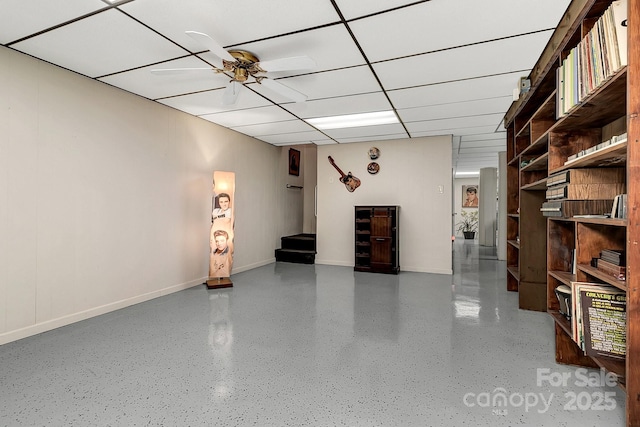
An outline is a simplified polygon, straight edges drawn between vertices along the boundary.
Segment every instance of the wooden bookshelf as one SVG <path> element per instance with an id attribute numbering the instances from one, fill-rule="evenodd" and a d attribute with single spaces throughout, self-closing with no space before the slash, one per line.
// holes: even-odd
<path id="1" fill-rule="evenodd" d="M 640 361 L 640 276 L 637 272 L 640 267 L 640 208 L 640 146 L 636 143 L 640 138 L 640 51 L 634 47 L 640 45 L 640 0 L 627 0 L 628 14 L 627 40 L 628 60 L 626 65 L 608 75 L 604 81 L 563 114 L 560 103 L 561 93 L 557 82 L 558 72 L 571 51 L 582 41 L 611 4 L 612 0 L 572 0 L 550 40 L 530 73 L 531 89 L 512 104 L 505 117 L 507 133 L 507 194 L 509 198 L 507 209 L 507 289 L 520 292 L 520 307 L 534 305 L 539 296 L 537 284 L 542 283 L 544 310 L 554 319 L 555 362 L 605 370 L 616 375 L 620 388 L 627 393 L 626 426 L 640 426 Z M 574 282 L 590 282 L 613 286 L 626 292 L 627 302 L 626 361 L 587 356 L 573 340 L 570 322 L 561 313 L 555 290 L 560 285 L 570 286 Z M 626 192 L 628 196 L 628 219 L 543 217 L 539 209 L 545 200 L 546 179 L 551 175 L 568 169 L 599 168 L 626 167 Z M 626 249 L 626 280 L 619 280 L 592 266 L 592 259 L 597 258 L 603 249 Z M 627 138 L 602 148 L 607 141 L 626 132 Z"/>

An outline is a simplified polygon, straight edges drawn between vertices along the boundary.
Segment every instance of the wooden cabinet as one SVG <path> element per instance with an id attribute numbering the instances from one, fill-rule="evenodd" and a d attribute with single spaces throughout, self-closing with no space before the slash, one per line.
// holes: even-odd
<path id="1" fill-rule="evenodd" d="M 514 102 L 506 115 L 508 176 L 507 263 L 508 268 L 507 289 L 522 292 L 526 282 L 544 282 L 545 310 L 554 318 L 555 358 L 558 363 L 605 369 L 617 376 L 620 387 L 627 392 L 627 426 L 640 426 L 640 334 L 640 276 L 636 271 L 640 264 L 640 250 L 636 247 L 640 237 L 640 213 L 637 208 L 640 195 L 640 126 L 640 52 L 636 47 L 640 41 L 640 0 L 627 0 L 628 22 L 626 43 L 628 62 L 620 68 L 611 70 L 599 83 L 580 94 L 577 101 L 567 104 L 563 98 L 567 93 L 563 78 L 563 66 L 581 47 L 614 2 L 605 0 L 573 0 L 529 76 L 531 89 Z M 563 284 L 571 288 L 573 282 L 587 282 L 612 286 L 626 292 L 626 359 L 622 361 L 609 358 L 588 356 L 573 339 L 572 325 L 560 311 L 560 304 L 554 290 Z M 587 176 L 589 168 L 624 168 L 624 191 L 628 196 L 628 213 L 626 218 L 606 218 L 599 215 L 574 215 L 542 216 L 540 206 L 549 195 L 547 188 L 559 174 L 570 169 Z M 600 256 L 605 249 L 626 251 L 626 280 L 619 280 L 593 267 L 592 259 Z M 591 76 L 589 69 L 577 67 L 578 83 L 570 86 L 580 90 L 583 79 Z M 520 302 L 534 303 L 540 296 L 538 288 L 520 297 Z M 596 193 L 585 192 L 584 206 L 600 205 Z M 545 264 L 544 279 L 540 274 L 541 259 Z"/>
<path id="2" fill-rule="evenodd" d="M 396 274 L 400 271 L 399 258 L 399 206 L 355 206 L 355 263 L 354 270 L 359 271 Z"/>

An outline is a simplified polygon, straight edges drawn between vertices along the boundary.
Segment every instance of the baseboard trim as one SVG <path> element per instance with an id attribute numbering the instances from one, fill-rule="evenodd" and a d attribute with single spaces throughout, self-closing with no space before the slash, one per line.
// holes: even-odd
<path id="1" fill-rule="evenodd" d="M 54 319 L 49 320 L 15 330 L 0 334 L 0 345 L 6 344 L 15 341 L 52 330 L 94 317 L 144 302 L 190 288 L 204 283 L 208 277 L 197 279 L 144 294 L 100 306 Z"/>

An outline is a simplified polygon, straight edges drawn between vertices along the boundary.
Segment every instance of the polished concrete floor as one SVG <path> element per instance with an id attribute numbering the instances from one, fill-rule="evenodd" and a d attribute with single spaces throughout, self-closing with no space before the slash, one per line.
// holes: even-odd
<path id="1" fill-rule="evenodd" d="M 454 276 L 402 272 L 397 276 L 354 272 L 351 268 L 277 263 L 234 275 L 234 288 L 214 291 L 200 286 L 0 347 L 0 426 L 494 426 L 624 426 L 625 393 L 607 384 L 598 372 L 554 364 L 553 323 L 547 314 L 517 310 L 517 294 L 505 291 L 505 262 L 497 261 L 494 248 L 481 248 L 475 242 L 455 241 Z"/>

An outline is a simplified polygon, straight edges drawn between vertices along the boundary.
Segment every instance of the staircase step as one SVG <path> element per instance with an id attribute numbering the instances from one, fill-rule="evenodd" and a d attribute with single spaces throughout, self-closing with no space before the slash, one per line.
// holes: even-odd
<path id="1" fill-rule="evenodd" d="M 304 250 L 290 249 L 275 249 L 275 255 L 276 261 L 296 263 L 309 264 L 314 264 L 315 260 L 315 251 Z"/>
<path id="2" fill-rule="evenodd" d="M 311 251 L 315 252 L 316 248 L 316 235 L 314 234 L 303 233 L 301 234 L 286 236 L 281 238 L 281 245 L 282 249 L 286 249 L 301 250 Z"/>

